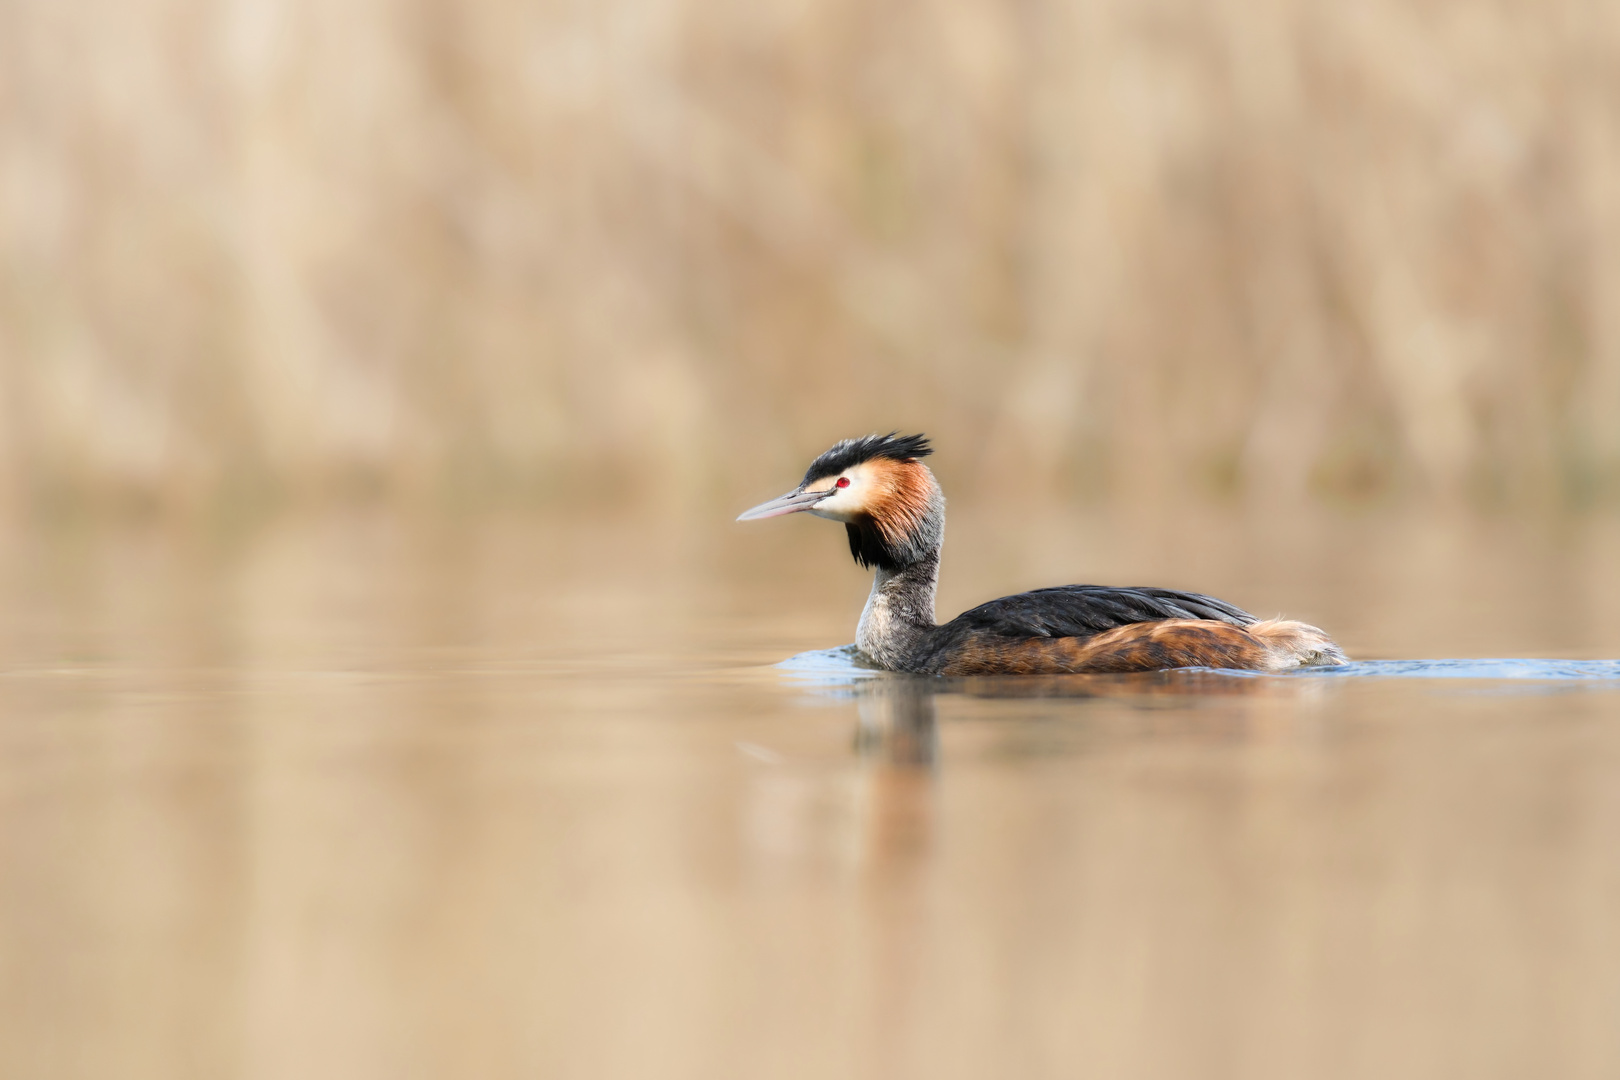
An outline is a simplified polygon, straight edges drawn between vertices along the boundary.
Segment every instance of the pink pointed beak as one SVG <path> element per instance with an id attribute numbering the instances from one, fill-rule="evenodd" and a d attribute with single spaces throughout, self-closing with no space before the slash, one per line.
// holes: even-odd
<path id="1" fill-rule="evenodd" d="M 748 510 L 738 516 L 737 521 L 748 521 L 772 518 L 810 509 L 825 498 L 836 492 L 837 488 L 820 491 L 807 491 L 800 488 Z"/>

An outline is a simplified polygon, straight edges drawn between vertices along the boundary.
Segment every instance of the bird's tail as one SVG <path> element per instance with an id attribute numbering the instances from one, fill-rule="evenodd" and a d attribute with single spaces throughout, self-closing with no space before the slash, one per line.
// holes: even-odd
<path id="1" fill-rule="evenodd" d="M 1349 660 L 1342 650 L 1319 628 L 1297 621 L 1278 619 L 1271 619 L 1252 624 L 1245 628 L 1250 635 L 1265 645 L 1272 658 L 1271 670 L 1283 670 L 1296 667 L 1344 664 Z"/>

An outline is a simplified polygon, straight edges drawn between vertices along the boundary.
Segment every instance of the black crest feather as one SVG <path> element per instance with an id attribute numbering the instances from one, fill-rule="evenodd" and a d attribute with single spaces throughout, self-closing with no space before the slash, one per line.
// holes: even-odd
<path id="1" fill-rule="evenodd" d="M 877 457 L 898 461 L 913 461 L 927 456 L 934 452 L 925 434 L 900 436 L 897 431 L 884 435 L 873 435 L 841 441 L 815 459 L 805 474 L 803 485 L 836 474 Z"/>

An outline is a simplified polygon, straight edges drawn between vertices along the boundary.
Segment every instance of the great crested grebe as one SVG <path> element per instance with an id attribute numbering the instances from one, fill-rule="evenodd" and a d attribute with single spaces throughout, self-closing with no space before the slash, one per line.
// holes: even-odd
<path id="1" fill-rule="evenodd" d="M 946 503 L 932 472 L 919 460 L 933 453 L 926 436 L 891 433 L 841 441 L 813 461 L 798 488 L 739 515 L 739 522 L 803 512 L 844 523 L 855 562 L 876 570 L 873 588 L 858 625 L 856 646 L 875 663 L 887 670 L 946 675 L 1111 673 L 1199 667 L 1277 671 L 1310 665 L 1342 664 L 1346 656 L 1321 630 L 1297 621 L 1259 619 L 1225 602 L 1204 595 L 1154 588 L 1069 585 L 1012 595 L 980 605 L 943 624 L 935 624 L 934 605 Z"/>

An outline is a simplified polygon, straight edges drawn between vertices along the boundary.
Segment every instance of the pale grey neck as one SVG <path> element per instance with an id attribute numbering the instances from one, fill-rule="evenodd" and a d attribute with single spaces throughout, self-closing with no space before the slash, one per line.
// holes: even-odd
<path id="1" fill-rule="evenodd" d="M 919 561 L 894 571 L 879 569 L 857 630 L 856 643 L 858 648 L 879 665 L 890 670 L 904 670 L 906 658 L 916 654 L 935 625 L 934 603 L 939 563 L 939 550 L 937 546 Z"/>

